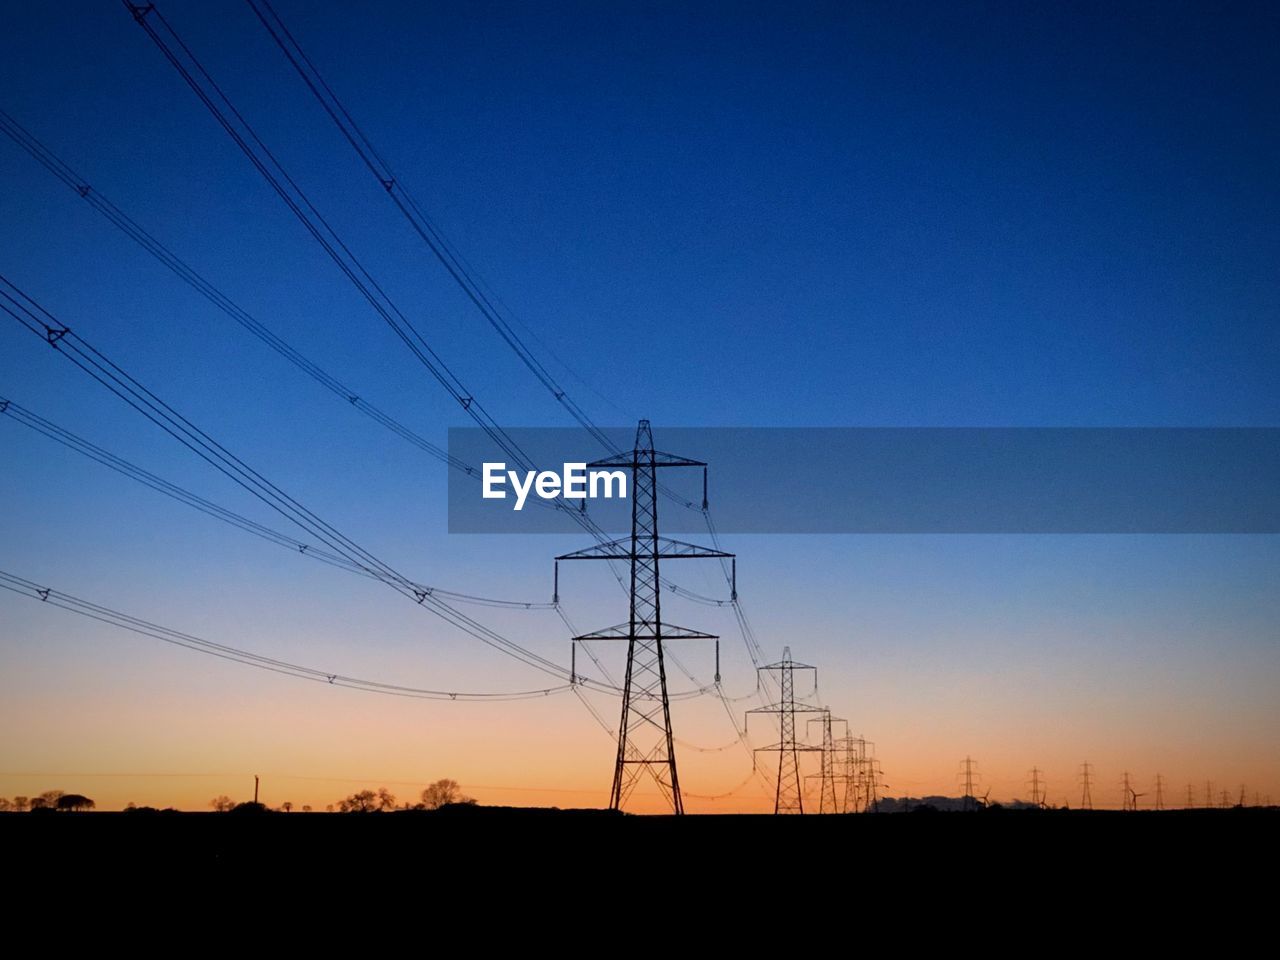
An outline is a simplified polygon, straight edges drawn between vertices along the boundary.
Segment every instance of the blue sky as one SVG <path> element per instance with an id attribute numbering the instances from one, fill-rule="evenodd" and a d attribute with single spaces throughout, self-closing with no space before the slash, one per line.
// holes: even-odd
<path id="1" fill-rule="evenodd" d="M 810 5 L 800 11 L 742 5 L 394 4 L 369 11 L 280 0 L 276 9 L 433 218 L 521 319 L 567 364 L 552 369 L 600 423 L 671 425 L 1277 425 L 1275 367 L 1280 338 L 1277 13 L 1260 5 L 1070 5 Z M 787 642 L 825 670 L 822 690 L 893 756 L 952 729 L 915 778 L 1001 739 L 975 718 L 1052 716 L 1081 727 L 1079 753 L 1131 726 L 1167 732 L 1134 744 L 1135 765 L 1209 728 L 1205 755 L 1257 758 L 1250 725 L 1274 719 L 1277 544 L 1268 537 L 744 537 L 736 543 L 743 594 L 771 653 Z M 521 597 L 549 592 L 550 559 L 573 539 L 445 536 L 443 468 L 357 416 L 248 337 L 7 141 L 0 143 L 0 271 L 289 492 L 378 553 L 439 585 Z M 87 179 L 255 315 L 376 402 L 438 441 L 464 419 L 311 242 L 122 8 L 83 3 L 57 15 L 30 4 L 12 10 L 0 45 L 0 105 Z M 336 658 L 362 671 L 522 687 L 527 676 L 365 585 L 304 564 L 116 478 L 8 422 L 0 422 L 0 566 L 215 639 Z M 360 256 L 494 415 L 510 425 L 564 425 L 564 416 L 422 249 L 243 3 L 165 3 L 161 9 Z M 0 393 L 145 466 L 265 520 L 237 491 L 11 323 L 0 327 Z M 179 685 L 211 667 L 14 600 L 1 602 L 6 693 L 45 703 L 87 669 L 122 685 L 141 674 Z M 622 619 L 608 584 L 583 573 L 573 616 L 585 626 Z M 561 659 L 567 647 L 555 625 L 513 619 L 510 630 Z M 94 638 L 92 668 L 64 662 L 56 644 Z M 279 689 L 225 667 L 222 690 Z M 1009 747 L 1010 779 L 1037 760 Z M 733 686 L 749 687 L 749 662 L 738 652 Z M 720 614 L 696 608 L 672 616 L 689 625 Z M 688 574 L 694 589 L 716 589 L 711 570 Z M 33 728 L 30 749 L 57 755 Z M 711 713 L 703 740 L 723 740 Z"/>

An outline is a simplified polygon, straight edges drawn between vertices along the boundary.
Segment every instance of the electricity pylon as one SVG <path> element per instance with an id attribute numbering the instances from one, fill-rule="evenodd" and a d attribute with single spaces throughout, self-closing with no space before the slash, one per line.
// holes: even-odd
<path id="1" fill-rule="evenodd" d="M 808 777 L 820 779 L 820 797 L 819 814 L 840 812 L 836 797 L 836 783 L 837 775 L 835 771 L 836 753 L 836 743 L 833 733 L 833 724 L 844 724 L 847 738 L 847 721 L 832 716 L 830 710 L 826 708 L 821 717 L 808 719 L 808 723 L 820 722 L 822 726 L 822 748 L 820 773 Z"/>
<path id="2" fill-rule="evenodd" d="M 1163 791 L 1164 785 L 1162 775 L 1158 773 L 1156 776 L 1154 808 L 1157 810 L 1164 810 L 1164 795 Z"/>
<path id="3" fill-rule="evenodd" d="M 883 772 L 878 759 L 873 756 L 868 755 L 863 763 L 864 779 L 863 789 L 865 806 L 864 811 L 870 813 L 876 812 L 878 808 L 878 792 Z"/>
<path id="4" fill-rule="evenodd" d="M 799 743 L 796 738 L 795 719 L 797 713 L 823 713 L 826 709 L 796 701 L 794 693 L 794 671 L 799 670 L 813 671 L 816 685 L 816 667 L 794 662 L 791 658 L 790 647 L 785 647 L 781 661 L 757 668 L 758 677 L 765 672 L 779 673 L 779 700 L 775 704 L 746 711 L 746 723 L 751 714 L 778 714 L 780 735 L 778 743 L 768 747 L 758 748 L 756 752 L 777 752 L 779 756 L 775 800 L 775 814 L 803 813 L 803 794 L 798 754 L 802 752 L 816 752 L 823 749 Z"/>
<path id="5" fill-rule="evenodd" d="M 964 778 L 964 792 L 962 804 L 964 810 L 971 810 L 977 808 L 977 800 L 975 792 L 975 780 L 979 778 L 974 768 L 974 761 L 967 755 L 962 764 L 962 774 Z"/>
<path id="6" fill-rule="evenodd" d="M 730 558 L 734 555 L 658 535 L 657 469 L 671 467 L 706 467 L 705 463 L 654 450 L 650 421 L 639 421 L 634 449 L 592 462 L 588 468 L 625 468 L 631 471 L 632 524 L 630 537 L 600 544 L 555 558 L 559 560 L 622 560 L 630 563 L 630 616 L 628 622 L 574 638 L 574 642 L 601 640 L 626 640 L 628 651 L 610 808 L 620 810 L 644 772 L 651 774 L 676 815 L 684 813 L 675 756 L 663 648 L 664 641 L 691 639 L 717 640 L 714 635 L 661 622 L 659 561 L 667 559 Z"/>
<path id="7" fill-rule="evenodd" d="M 1043 782 L 1041 778 L 1041 772 L 1038 768 L 1034 767 L 1030 773 L 1030 779 L 1028 782 L 1031 787 L 1032 793 L 1032 803 L 1039 808 L 1043 808 L 1046 804 L 1046 794 L 1043 790 Z"/>
<path id="8" fill-rule="evenodd" d="M 865 766 L 868 755 L 867 748 L 875 746 L 864 739 L 866 738 L 847 735 L 835 741 L 835 749 L 840 771 L 835 777 L 843 783 L 840 808 L 842 813 L 856 813 L 864 809 L 863 805 L 866 775 Z"/>
<path id="9" fill-rule="evenodd" d="M 1081 767 L 1082 795 L 1081 808 L 1087 810 L 1092 810 L 1091 788 L 1092 766 L 1089 762 L 1084 762 Z"/>

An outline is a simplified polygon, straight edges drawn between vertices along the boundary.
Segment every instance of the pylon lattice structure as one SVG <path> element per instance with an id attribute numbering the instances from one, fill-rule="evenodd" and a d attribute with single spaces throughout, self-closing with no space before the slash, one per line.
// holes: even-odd
<path id="1" fill-rule="evenodd" d="M 1092 810 L 1093 808 L 1091 794 L 1092 772 L 1092 765 L 1086 762 L 1081 765 L 1082 796 L 1081 803 L 1081 809 Z"/>
<path id="2" fill-rule="evenodd" d="M 631 536 L 557 557 L 556 561 L 581 560 L 629 561 L 630 568 L 630 617 L 626 623 L 572 638 L 574 643 L 598 640 L 625 640 L 628 650 L 610 808 L 621 809 L 644 773 L 651 775 L 676 815 L 684 813 L 675 755 L 663 647 L 665 641 L 694 639 L 717 640 L 715 635 L 662 623 L 660 604 L 660 559 L 730 558 L 734 555 L 658 535 L 657 476 L 658 468 L 707 467 L 705 463 L 655 450 L 649 420 L 639 421 L 634 449 L 592 462 L 589 468 L 622 468 L 631 470 Z"/>
<path id="3" fill-rule="evenodd" d="M 794 674 L 796 670 L 813 671 L 816 685 L 816 667 L 792 661 L 790 647 L 786 647 L 781 661 L 756 668 L 759 676 L 767 671 L 778 673 L 779 699 L 775 704 L 750 710 L 746 712 L 747 721 L 752 714 L 778 714 L 779 720 L 780 740 L 772 746 L 757 748 L 756 752 L 775 752 L 779 754 L 775 799 L 775 814 L 804 814 L 803 793 L 799 762 L 800 752 L 821 752 L 822 748 L 797 742 L 795 724 L 797 714 L 815 714 L 827 712 L 825 708 L 796 701 L 794 693 Z"/>
<path id="4" fill-rule="evenodd" d="M 1028 782 L 1031 787 L 1032 793 L 1032 803 L 1039 808 L 1045 808 L 1047 799 L 1047 791 L 1044 790 L 1044 782 L 1041 775 L 1043 773 L 1037 768 L 1033 768 L 1030 774 L 1030 779 Z"/>
<path id="5" fill-rule="evenodd" d="M 847 735 L 836 740 L 834 744 L 836 760 L 839 772 L 835 774 L 835 779 L 841 781 L 843 786 L 840 809 L 844 813 L 856 813 L 869 809 L 866 803 L 869 794 L 866 788 L 867 775 L 868 747 L 874 746 L 863 738 Z"/>
<path id="6" fill-rule="evenodd" d="M 866 812 L 875 812 L 878 808 L 879 797 L 878 793 L 883 773 L 879 760 L 873 756 L 867 756 L 863 764 L 863 793 Z"/>
<path id="7" fill-rule="evenodd" d="M 819 814 L 838 813 L 841 809 L 837 801 L 836 786 L 837 776 L 836 772 L 837 746 L 833 733 L 834 724 L 844 724 L 847 738 L 847 721 L 833 717 L 829 709 L 825 709 L 821 717 L 809 719 L 808 724 L 818 722 L 822 724 L 822 737 L 820 773 L 809 775 L 809 779 L 820 779 Z"/>
<path id="8" fill-rule="evenodd" d="M 961 774 L 964 780 L 964 791 L 962 803 L 963 809 L 968 810 L 976 809 L 978 802 L 976 795 L 976 783 L 980 779 L 975 768 L 975 762 L 967 755 L 962 764 Z"/>

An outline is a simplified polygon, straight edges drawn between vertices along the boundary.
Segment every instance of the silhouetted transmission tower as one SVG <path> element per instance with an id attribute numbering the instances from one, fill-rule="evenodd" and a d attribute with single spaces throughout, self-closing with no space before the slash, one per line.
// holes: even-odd
<path id="1" fill-rule="evenodd" d="M 629 622 L 573 638 L 575 642 L 598 640 L 627 640 L 628 651 L 610 809 L 621 809 L 644 771 L 651 774 L 676 814 L 684 813 L 674 750 L 663 650 L 664 641 L 687 639 L 716 639 L 715 635 L 662 623 L 660 612 L 660 559 L 730 558 L 734 555 L 658 535 L 657 469 L 671 467 L 706 467 L 705 463 L 654 450 L 650 421 L 640 420 L 633 450 L 588 463 L 589 468 L 621 467 L 631 470 L 632 529 L 630 537 L 600 544 L 555 558 L 559 560 L 624 560 L 630 563 L 630 615 Z"/>
<path id="2" fill-rule="evenodd" d="M 836 813 L 840 811 L 836 795 L 836 783 L 837 775 L 835 770 L 836 754 L 836 741 L 833 735 L 833 724 L 845 724 L 846 739 L 848 739 L 848 729 L 846 720 L 833 717 L 829 709 L 823 711 L 822 717 L 809 719 L 810 724 L 817 722 L 821 723 L 823 735 L 820 774 L 810 775 L 810 779 L 816 778 L 820 780 L 820 798 L 819 813 Z"/>
<path id="3" fill-rule="evenodd" d="M 803 814 L 803 795 L 798 756 L 799 752 L 818 751 L 823 748 L 801 744 L 796 740 L 795 719 L 796 713 L 825 713 L 825 708 L 797 702 L 794 695 L 794 671 L 799 670 L 813 671 L 816 680 L 816 667 L 794 662 L 788 646 L 781 661 L 757 668 L 758 675 L 766 671 L 777 672 L 779 676 L 779 700 L 776 704 L 747 711 L 747 719 L 752 714 L 773 713 L 779 716 L 780 739 L 778 743 L 768 747 L 758 748 L 756 752 L 778 752 L 779 758 L 776 785 L 775 814 L 795 813 Z"/>

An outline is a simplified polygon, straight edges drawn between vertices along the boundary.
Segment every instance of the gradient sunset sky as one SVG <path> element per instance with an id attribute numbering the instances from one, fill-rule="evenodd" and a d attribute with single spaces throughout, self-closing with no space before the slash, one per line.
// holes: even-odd
<path id="1" fill-rule="evenodd" d="M 391 4 L 368 7 L 275 0 L 279 14 L 436 222 L 550 352 L 543 357 L 597 423 L 673 426 L 1276 426 L 1279 422 L 1280 12 L 1262 5 L 959 5 Z M 959 793 L 959 761 L 972 755 L 993 800 L 1027 796 L 1030 768 L 1043 770 L 1051 803 L 1079 803 L 1079 764 L 1094 765 L 1094 806 L 1119 806 L 1123 771 L 1152 799 L 1157 772 L 1172 804 L 1206 788 L 1280 797 L 1280 540 L 1273 536 L 910 536 L 731 536 L 742 600 L 770 660 L 785 647 L 819 669 L 817 698 L 877 745 L 889 796 Z M 115 809 L 129 802 L 203 809 L 216 794 L 247 800 L 260 773 L 265 802 L 322 807 L 359 788 L 385 785 L 405 800 L 443 776 L 485 803 L 606 806 L 614 753 L 611 738 L 572 695 L 504 704 L 415 702 L 302 682 L 191 653 L 5 593 L 0 606 L 0 797 L 63 788 Z M 587 545 L 587 538 L 447 535 L 444 467 L 356 414 L 236 327 L 3 137 L 0 141 L 0 271 L 185 415 L 325 519 L 417 579 L 453 590 L 536 602 L 550 599 L 552 556 Z M 78 3 L 56 13 L 31 3 L 9 11 L 0 45 L 0 106 L 124 210 L 273 330 L 436 443 L 467 420 L 336 271 L 118 3 Z M 432 688 L 506 690 L 545 686 L 546 678 L 470 639 L 378 584 L 292 555 L 161 497 L 0 416 L 0 569 L 204 638 L 343 673 Z M 159 7 L 333 224 L 502 424 L 565 427 L 565 416 L 418 243 L 243 2 L 170 2 Z M 5 317 L 0 324 L 0 395 L 212 500 L 280 528 L 284 523 Z M 692 812 L 772 809 L 720 701 L 706 697 L 673 706 L 686 808 Z M 674 622 L 722 634 L 724 686 L 740 724 L 756 678 L 731 612 L 670 597 L 663 610 Z M 561 570 L 564 609 L 583 630 L 625 620 L 625 601 L 602 568 Z M 569 631 L 552 611 L 468 611 L 543 655 L 567 663 Z M 671 574 L 699 594 L 727 594 L 716 566 L 694 563 Z M 702 683 L 712 675 L 712 649 L 693 642 L 676 654 Z M 617 723 L 617 699 L 588 694 L 610 725 Z M 777 736 L 753 717 L 750 740 L 763 747 Z M 643 785 L 632 809 L 661 809 Z M 619 674 L 622 649 L 598 653 Z"/>

